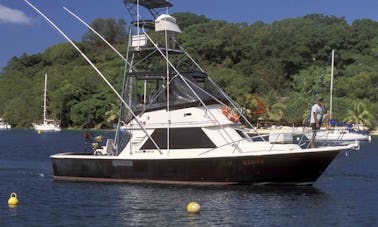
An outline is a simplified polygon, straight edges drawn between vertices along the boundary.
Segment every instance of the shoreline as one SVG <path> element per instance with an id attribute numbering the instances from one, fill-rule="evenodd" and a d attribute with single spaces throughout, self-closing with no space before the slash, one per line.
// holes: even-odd
<path id="1" fill-rule="evenodd" d="M 378 135 L 378 130 L 371 130 L 373 131 L 369 131 L 370 135 L 374 135 L 374 136 Z"/>
<path id="2" fill-rule="evenodd" d="M 115 129 L 95 129 L 97 128 L 86 129 L 74 128 L 70 127 L 68 128 L 61 128 L 62 131 L 115 131 Z M 32 128 L 22 127 L 13 127 L 9 129 L 0 129 L 0 131 L 4 131 L 17 130 L 26 130 L 37 131 Z"/>
<path id="3" fill-rule="evenodd" d="M 256 132 L 260 134 L 281 133 L 285 133 L 302 134 L 304 129 L 305 130 L 307 131 L 312 129 L 309 127 L 304 127 L 306 128 L 300 127 L 281 127 L 283 128 L 271 129 L 247 129 L 248 133 L 254 134 Z M 115 131 L 115 129 L 96 129 L 94 128 L 90 129 L 86 129 L 74 128 L 71 127 L 67 128 L 62 128 L 62 130 L 73 131 L 87 131 L 85 130 L 92 131 Z M 35 130 L 31 128 L 19 127 L 13 127 L 10 129 L 0 129 L 0 131 L 15 130 Z M 369 134 L 373 136 L 378 136 L 378 130 L 371 130 L 370 129 Z"/>

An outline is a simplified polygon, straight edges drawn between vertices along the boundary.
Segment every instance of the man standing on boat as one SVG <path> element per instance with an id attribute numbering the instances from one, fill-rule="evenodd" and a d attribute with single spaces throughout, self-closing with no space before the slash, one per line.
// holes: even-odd
<path id="1" fill-rule="evenodd" d="M 311 148 L 315 148 L 315 139 L 317 131 L 320 129 L 322 123 L 323 117 L 323 116 L 325 113 L 324 99 L 321 97 L 319 97 L 314 105 L 312 106 L 311 111 L 310 123 L 312 128 L 313 134 L 311 140 Z M 327 122 L 327 118 L 326 116 L 326 120 Z"/>

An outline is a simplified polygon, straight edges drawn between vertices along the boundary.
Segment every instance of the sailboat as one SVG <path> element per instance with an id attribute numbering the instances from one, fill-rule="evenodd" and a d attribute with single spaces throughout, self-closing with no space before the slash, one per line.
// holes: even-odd
<path id="1" fill-rule="evenodd" d="M 44 97 L 43 116 L 43 123 L 41 124 L 37 124 L 33 123 L 33 127 L 36 131 L 41 132 L 54 132 L 61 131 L 61 129 L 59 123 L 54 120 L 50 119 L 47 118 L 47 74 L 45 74 L 44 91 Z"/>
<path id="2" fill-rule="evenodd" d="M 4 121 L 2 120 L 4 119 L 0 118 L 0 130 L 2 130 L 11 129 L 11 125 Z"/>
<path id="3" fill-rule="evenodd" d="M 371 141 L 371 137 L 368 131 L 364 130 L 358 131 L 353 129 L 353 127 L 349 124 L 338 122 L 333 119 L 332 120 L 333 97 L 334 70 L 334 60 L 335 50 L 332 50 L 331 55 L 331 76 L 330 81 L 331 79 L 330 86 L 330 104 L 329 117 L 330 121 L 328 124 L 335 127 L 327 130 L 321 130 L 316 133 L 315 141 L 323 142 L 348 142 L 357 140 L 358 141 Z M 313 136 L 313 132 L 309 132 L 304 135 L 309 139 Z"/>
<path id="4" fill-rule="evenodd" d="M 134 21 L 130 25 L 128 46 L 125 62 L 124 81 L 120 95 L 86 55 L 52 22 L 42 12 L 31 6 L 39 13 L 64 36 L 96 71 L 121 101 L 120 114 L 114 139 L 109 139 L 101 146 L 94 146 L 93 152 L 70 152 L 51 155 L 54 179 L 60 180 L 110 182 L 143 182 L 147 183 L 213 185 L 246 184 L 281 184 L 310 185 L 314 183 L 341 150 L 359 149 L 359 144 L 354 144 L 306 149 L 296 144 L 286 144 L 272 143 L 261 138 L 250 137 L 241 122 L 252 128 L 251 124 L 243 114 L 240 107 L 222 90 L 213 81 L 184 48 L 174 39 L 181 31 L 173 17 L 164 13 L 173 5 L 165 0 L 144 1 L 136 0 L 124 0 L 125 5 Z M 147 20 L 139 13 L 142 8 L 153 17 Z"/>

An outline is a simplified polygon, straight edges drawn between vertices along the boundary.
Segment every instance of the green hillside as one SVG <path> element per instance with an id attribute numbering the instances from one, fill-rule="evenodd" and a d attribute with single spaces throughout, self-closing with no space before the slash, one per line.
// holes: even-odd
<path id="1" fill-rule="evenodd" d="M 372 128 L 378 123 L 378 22 L 370 20 L 356 20 L 350 25 L 342 18 L 315 14 L 293 19 L 287 19 L 268 24 L 261 22 L 250 24 L 242 23 L 238 24 L 215 20 L 189 13 L 174 14 L 183 32 L 177 37 L 186 49 L 219 85 L 243 107 L 247 116 L 254 122 L 259 118 L 275 122 L 300 125 L 312 104 L 315 92 L 319 89 L 321 97 L 329 98 L 330 74 L 330 67 L 324 67 L 333 48 L 336 52 L 334 89 L 333 118 L 340 121 L 363 122 Z M 96 73 L 69 43 L 62 43 L 48 48 L 42 53 L 12 58 L 0 75 L 0 115 L 13 125 L 20 127 L 28 127 L 42 117 L 44 73 L 48 73 L 48 96 L 49 116 L 61 120 L 63 127 L 87 128 L 109 128 L 116 121 L 119 103 L 116 97 Z M 121 87 L 124 65 L 123 60 L 89 31 L 78 45 L 113 84 L 117 89 Z M 124 54 L 126 49 L 127 37 L 124 20 L 104 19 L 99 18 L 92 22 L 93 27 L 102 34 Z"/>

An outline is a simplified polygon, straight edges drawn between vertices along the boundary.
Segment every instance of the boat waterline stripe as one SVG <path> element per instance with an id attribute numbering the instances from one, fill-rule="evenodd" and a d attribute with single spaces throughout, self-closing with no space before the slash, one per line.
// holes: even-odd
<path id="1" fill-rule="evenodd" d="M 212 186 L 235 185 L 272 185 L 270 184 L 279 185 L 293 185 L 302 186 L 311 185 L 315 182 L 309 181 L 311 182 L 255 182 L 248 183 L 238 182 L 229 182 L 223 181 L 225 182 L 199 181 L 184 181 L 162 180 L 136 179 L 125 179 L 103 178 L 83 177 L 61 176 L 53 176 L 54 180 L 71 181 L 91 182 L 106 183 L 130 183 L 141 184 L 146 183 L 170 185 L 182 185 L 205 186 Z"/>

